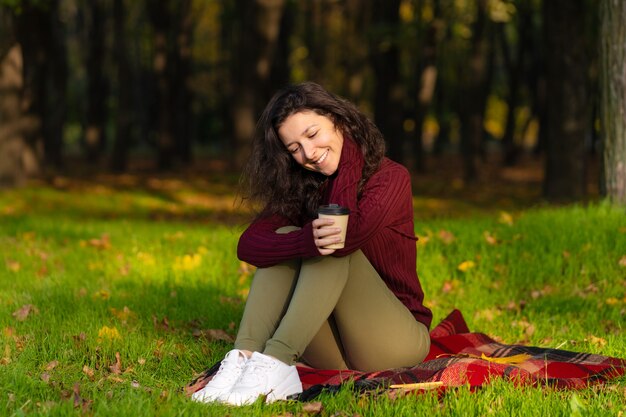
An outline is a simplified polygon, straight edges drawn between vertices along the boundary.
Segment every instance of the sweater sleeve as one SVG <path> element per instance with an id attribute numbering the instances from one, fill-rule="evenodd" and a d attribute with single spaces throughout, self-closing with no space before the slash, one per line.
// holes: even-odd
<path id="1" fill-rule="evenodd" d="M 308 258 L 320 255 L 314 241 L 311 221 L 307 223 L 300 229 L 284 234 L 275 233 L 279 228 L 291 224 L 288 220 L 280 216 L 274 216 L 258 219 L 247 228 L 240 237 L 237 249 L 237 254 L 239 259 L 258 267 L 269 267 L 284 261 L 297 258 Z"/>
<path id="2" fill-rule="evenodd" d="M 336 251 L 332 256 L 344 256 L 362 248 L 365 244 L 383 228 L 389 227 L 411 239 L 416 239 L 414 235 L 407 235 L 395 227 L 397 222 L 402 222 L 402 213 L 413 210 L 406 205 L 412 205 L 410 181 L 408 171 L 400 165 L 386 160 L 378 171 L 367 182 L 361 194 L 361 198 L 357 200 L 357 189 L 361 174 L 362 164 L 354 163 L 347 166 L 342 166 L 329 195 L 329 203 L 335 203 L 349 208 L 350 210 L 345 247 Z M 357 158 L 362 158 L 354 143 L 348 151 L 358 155 L 353 154 L 347 159 L 353 161 Z"/>

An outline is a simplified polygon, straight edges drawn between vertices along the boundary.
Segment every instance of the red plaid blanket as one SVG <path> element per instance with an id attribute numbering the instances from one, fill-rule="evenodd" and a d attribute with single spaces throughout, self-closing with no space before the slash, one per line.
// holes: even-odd
<path id="1" fill-rule="evenodd" d="M 396 384 L 405 384 L 435 382 L 445 388 L 469 384 L 472 387 L 478 387 L 497 377 L 505 378 L 521 384 L 544 384 L 561 388 L 582 388 L 623 375 L 626 371 L 626 360 L 599 355 L 519 345 L 509 345 L 498 343 L 483 333 L 470 333 L 461 312 L 456 309 L 431 331 L 431 349 L 424 362 L 414 367 L 388 370 L 367 373 L 355 371 L 322 370 L 304 367 L 297 367 L 305 390 L 300 398 L 308 401 L 323 389 L 333 391 L 347 381 L 352 381 L 356 389 L 370 389 L 390 386 Z M 219 362 L 201 375 L 186 387 L 186 391 L 190 394 L 202 388 L 210 379 L 219 366 Z"/>

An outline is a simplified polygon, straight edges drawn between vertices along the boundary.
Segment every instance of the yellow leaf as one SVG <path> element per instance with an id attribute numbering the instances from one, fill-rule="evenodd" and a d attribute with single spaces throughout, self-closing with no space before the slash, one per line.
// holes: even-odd
<path id="1" fill-rule="evenodd" d="M 113 327 L 103 326 L 98 332 L 98 338 L 100 341 L 103 340 L 109 340 L 109 341 L 122 339 L 121 338 L 121 336 L 117 328 Z"/>
<path id="2" fill-rule="evenodd" d="M 621 257 L 619 261 L 619 265 L 623 267 L 626 267 L 626 255 L 625 255 Z"/>
<path id="3" fill-rule="evenodd" d="M 605 300 L 606 304 L 611 305 L 615 305 L 619 303 L 619 301 L 618 299 L 614 297 L 611 297 Z"/>
<path id="4" fill-rule="evenodd" d="M 599 347 L 604 347 L 607 343 L 608 342 L 604 339 L 599 337 L 593 336 L 595 335 L 590 335 L 588 339 L 585 340 L 587 340 L 592 344 Z"/>
<path id="5" fill-rule="evenodd" d="M 503 364 L 517 365 L 522 363 L 528 360 L 533 356 L 526 354 L 521 354 L 505 357 L 492 357 L 486 356 L 483 352 L 481 355 L 481 359 L 494 363 Z"/>
<path id="6" fill-rule="evenodd" d="M 189 271 L 195 269 L 202 264 L 202 258 L 200 254 L 187 254 L 182 257 L 176 257 L 174 262 L 173 269 L 176 271 Z"/>
<path id="7" fill-rule="evenodd" d="M 498 221 L 503 224 L 505 224 L 511 226 L 513 225 L 513 218 L 511 214 L 507 212 L 501 210 Z"/>
<path id="8" fill-rule="evenodd" d="M 475 267 L 475 263 L 472 261 L 465 261 L 458 265 L 457 269 L 463 272 L 465 272 Z"/>

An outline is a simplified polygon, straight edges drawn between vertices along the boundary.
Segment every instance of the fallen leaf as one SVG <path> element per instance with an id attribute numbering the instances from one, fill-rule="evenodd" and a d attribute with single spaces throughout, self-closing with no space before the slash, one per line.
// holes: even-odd
<path id="1" fill-rule="evenodd" d="M 48 371 L 53 370 L 54 368 L 58 366 L 59 362 L 56 360 L 50 362 L 46 365 L 45 370 Z"/>
<path id="2" fill-rule="evenodd" d="M 89 379 L 93 381 L 94 380 L 95 372 L 95 371 L 88 366 L 86 365 L 84 365 L 82 369 L 82 371 Z"/>
<path id="3" fill-rule="evenodd" d="M 465 272 L 475 267 L 475 262 L 471 261 L 465 261 L 458 265 L 457 269 L 460 271 Z"/>
<path id="4" fill-rule="evenodd" d="M 113 316 L 122 321 L 123 324 L 125 324 L 130 320 L 135 318 L 136 314 L 130 310 L 126 305 L 122 310 L 119 310 L 115 308 L 110 308 L 110 311 Z"/>
<path id="5" fill-rule="evenodd" d="M 234 338 L 223 330 L 221 329 L 208 329 L 199 332 L 201 333 L 197 336 L 194 334 L 195 337 L 204 336 L 210 341 L 218 341 L 218 340 L 227 342 L 231 343 L 234 342 Z"/>
<path id="6" fill-rule="evenodd" d="M 323 408 L 323 406 L 321 402 L 317 401 L 315 402 L 310 402 L 303 405 L 302 410 L 304 412 L 308 414 L 318 414 L 322 412 Z"/>
<path id="7" fill-rule="evenodd" d="M 138 381 L 134 380 L 131 383 L 131 387 L 134 388 L 140 388 L 140 385 Z"/>
<path id="8" fill-rule="evenodd" d="M 116 352 L 115 355 L 116 360 L 114 364 L 110 365 L 109 368 L 110 372 L 117 375 L 121 374 L 122 372 L 121 356 L 119 352 Z"/>
<path id="9" fill-rule="evenodd" d="M 111 295 L 109 291 L 102 289 L 93 294 L 93 298 L 100 298 L 103 300 L 107 300 L 109 299 Z"/>
<path id="10" fill-rule="evenodd" d="M 146 359 L 142 358 L 139 358 L 138 361 L 137 361 L 139 365 L 144 365 L 146 363 Z"/>
<path id="11" fill-rule="evenodd" d="M 19 262 L 12 260 L 7 260 L 6 262 L 6 266 L 9 271 L 13 272 L 17 272 L 21 269 L 21 265 Z"/>
<path id="12" fill-rule="evenodd" d="M 606 304 L 611 305 L 615 305 L 619 303 L 619 300 L 617 298 L 613 297 L 609 297 L 609 298 L 605 300 Z"/>
<path id="13" fill-rule="evenodd" d="M 41 380 L 45 382 L 46 383 L 48 383 L 50 379 L 50 375 L 46 372 L 45 372 L 40 375 Z"/>
<path id="14" fill-rule="evenodd" d="M 103 234 L 99 239 L 95 238 L 91 239 L 87 242 L 89 246 L 95 247 L 95 248 L 103 250 L 109 249 L 111 247 L 109 235 L 107 234 Z"/>
<path id="15" fill-rule="evenodd" d="M 584 340 L 588 341 L 593 345 L 599 347 L 604 347 L 607 343 L 608 342 L 604 339 L 599 337 L 593 336 L 595 335 L 591 335 L 586 339 Z"/>
<path id="16" fill-rule="evenodd" d="M 441 230 L 437 233 L 439 238 L 444 244 L 448 245 L 454 242 L 456 238 L 452 232 L 445 230 Z"/>
<path id="17" fill-rule="evenodd" d="M 618 263 L 621 267 L 626 267 L 626 255 L 625 255 L 621 257 Z"/>
<path id="18" fill-rule="evenodd" d="M 31 312 L 35 314 L 39 314 L 39 311 L 34 305 L 30 304 L 26 304 L 19 309 L 12 313 L 12 315 L 16 320 L 20 321 L 20 322 L 25 320 L 29 316 Z"/>
<path id="19" fill-rule="evenodd" d="M 112 327 L 104 326 L 98 330 L 98 339 L 100 343 L 104 340 L 112 341 L 121 339 L 121 336 L 119 332 L 116 327 Z"/>
<path id="20" fill-rule="evenodd" d="M 505 224 L 511 226 L 513 225 L 513 218 L 511 214 L 505 211 L 501 211 L 499 217 L 498 221 L 503 224 Z"/>
<path id="21" fill-rule="evenodd" d="M 488 231 L 485 231 L 483 234 L 485 241 L 490 245 L 494 245 L 498 244 L 497 238 Z"/>

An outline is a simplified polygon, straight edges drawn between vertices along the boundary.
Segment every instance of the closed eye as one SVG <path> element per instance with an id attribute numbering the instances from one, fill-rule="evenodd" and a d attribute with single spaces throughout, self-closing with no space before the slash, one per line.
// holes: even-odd
<path id="1" fill-rule="evenodd" d="M 288 151 L 292 154 L 293 154 L 299 151 L 300 147 L 298 146 L 295 146 L 288 148 Z"/>

